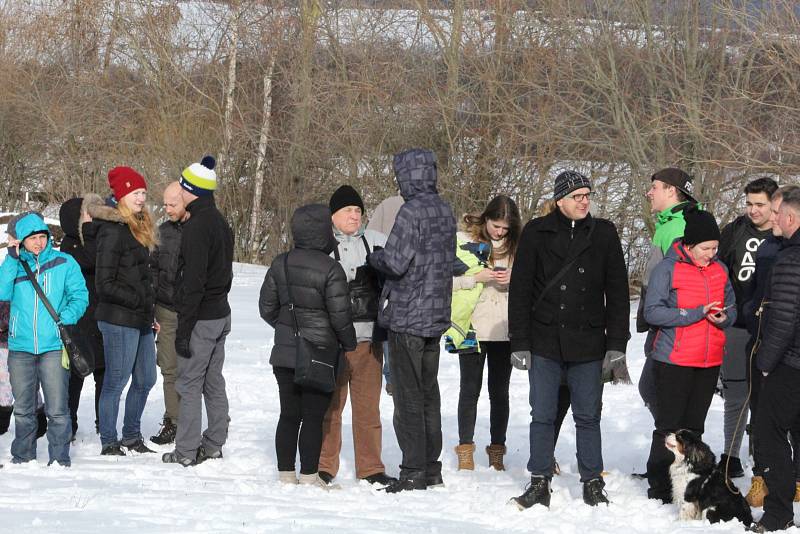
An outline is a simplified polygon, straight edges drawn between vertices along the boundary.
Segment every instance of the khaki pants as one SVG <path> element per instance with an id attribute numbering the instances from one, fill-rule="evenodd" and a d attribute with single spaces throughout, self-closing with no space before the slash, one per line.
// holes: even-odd
<path id="1" fill-rule="evenodd" d="M 165 414 L 173 423 L 177 424 L 179 412 L 179 397 L 175 390 L 175 384 L 177 372 L 177 354 L 175 348 L 175 344 L 177 325 L 177 313 L 157 304 L 155 310 L 155 317 L 161 328 L 156 338 L 157 362 L 163 378 L 163 388 L 165 404 Z"/>
<path id="2" fill-rule="evenodd" d="M 347 399 L 349 389 L 351 396 L 353 438 L 357 479 L 386 471 L 381 459 L 382 431 L 379 406 L 382 381 L 382 352 L 380 346 L 366 341 L 358 344 L 356 350 L 345 353 L 344 368 L 340 371 L 337 381 L 337 385 L 323 423 L 323 440 L 319 464 L 319 471 L 324 471 L 336 476 L 339 468 L 339 456 L 342 444 L 342 415 Z"/>

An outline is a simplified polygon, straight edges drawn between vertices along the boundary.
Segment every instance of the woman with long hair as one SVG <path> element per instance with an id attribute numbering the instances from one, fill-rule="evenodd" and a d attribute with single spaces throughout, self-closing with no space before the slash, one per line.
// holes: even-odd
<path id="1" fill-rule="evenodd" d="M 147 188 L 144 178 L 130 167 L 117 167 L 109 171 L 108 178 L 113 195 L 104 202 L 98 195 L 86 195 L 84 203 L 89 215 L 99 223 L 96 240 L 97 247 L 96 286 L 98 299 L 96 316 L 103 339 L 106 368 L 99 406 L 99 415 L 102 455 L 126 455 L 122 448 L 141 453 L 153 452 L 144 443 L 140 427 L 141 416 L 150 390 L 156 382 L 156 359 L 154 341 L 154 307 L 155 295 L 149 262 L 150 254 L 156 243 L 156 230 L 153 219 L 146 206 Z M 118 439 L 116 424 L 121 393 L 130 378 L 131 383 L 125 402 L 125 413 L 121 440 Z"/>
<path id="2" fill-rule="evenodd" d="M 456 448 L 459 469 L 474 469 L 474 432 L 477 413 L 477 405 L 482 385 L 484 365 L 488 362 L 488 386 L 490 401 L 490 430 L 491 442 L 485 449 L 491 466 L 498 470 L 504 470 L 503 457 L 506 451 L 505 442 L 509 416 L 509 385 L 512 366 L 510 362 L 510 345 L 508 339 L 508 291 L 513 261 L 521 231 L 521 221 L 519 211 L 514 201 L 506 195 L 499 195 L 492 199 L 480 215 L 464 215 L 462 223 L 463 230 L 457 234 L 458 246 L 470 248 L 470 244 L 481 243 L 492 247 L 485 267 L 471 275 L 467 274 L 453 278 L 454 298 L 459 291 L 480 293 L 470 318 L 480 348 L 480 352 L 463 352 L 459 354 L 460 374 L 460 389 L 458 407 L 459 444 Z"/>

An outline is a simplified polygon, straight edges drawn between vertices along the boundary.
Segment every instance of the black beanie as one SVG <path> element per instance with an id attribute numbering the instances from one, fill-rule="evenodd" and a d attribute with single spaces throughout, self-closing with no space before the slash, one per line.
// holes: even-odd
<path id="1" fill-rule="evenodd" d="M 684 235 L 682 240 L 685 245 L 694 245 L 708 241 L 720 241 L 720 229 L 712 213 L 706 211 L 693 209 L 684 211 L 685 228 Z"/>
<path id="2" fill-rule="evenodd" d="M 342 185 L 332 195 L 329 202 L 329 207 L 332 214 L 345 207 L 350 206 L 358 206 L 364 213 L 364 204 L 358 192 L 352 187 L 348 185 Z"/>
<path id="3" fill-rule="evenodd" d="M 582 188 L 586 188 L 593 189 L 590 180 L 585 176 L 575 171 L 569 171 L 564 171 L 557 175 L 554 186 L 554 200 L 558 200 L 564 197 L 572 191 Z"/>

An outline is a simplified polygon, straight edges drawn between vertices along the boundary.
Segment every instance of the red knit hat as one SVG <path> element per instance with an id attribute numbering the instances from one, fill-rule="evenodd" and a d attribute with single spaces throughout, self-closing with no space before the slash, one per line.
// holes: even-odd
<path id="1" fill-rule="evenodd" d="M 145 180 L 140 174 L 130 167 L 122 166 L 111 169 L 108 173 L 108 182 L 113 191 L 115 199 L 119 201 L 125 196 L 135 190 L 142 188 L 146 189 L 147 187 Z"/>

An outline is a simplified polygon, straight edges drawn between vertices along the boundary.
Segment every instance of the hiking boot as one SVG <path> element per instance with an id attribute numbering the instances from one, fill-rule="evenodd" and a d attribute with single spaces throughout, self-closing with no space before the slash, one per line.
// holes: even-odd
<path id="1" fill-rule="evenodd" d="M 208 451 L 205 447 L 201 445 L 197 450 L 196 457 L 196 464 L 200 464 L 208 460 L 214 460 L 223 458 L 222 450 L 221 449 L 211 452 Z"/>
<path id="2" fill-rule="evenodd" d="M 175 463 L 185 467 L 196 466 L 196 460 L 180 455 L 176 450 L 171 452 L 165 453 L 162 456 L 162 463 Z"/>
<path id="3" fill-rule="evenodd" d="M 374 485 L 387 486 L 393 483 L 397 480 L 395 477 L 387 476 L 384 472 L 380 472 L 363 478 L 370 484 Z M 322 474 L 320 471 L 320 475 Z"/>
<path id="4" fill-rule="evenodd" d="M 121 448 L 120 444 L 110 444 L 102 447 L 101 455 L 114 456 L 126 456 L 125 452 Z"/>
<path id="5" fill-rule="evenodd" d="M 444 487 L 444 482 L 442 477 L 440 473 L 439 474 L 425 475 L 425 482 L 426 488 Z"/>
<path id="6" fill-rule="evenodd" d="M 751 486 L 745 498 L 749 506 L 757 508 L 763 507 L 765 497 L 769 494 L 769 492 L 763 476 L 752 476 Z M 797 497 L 797 491 L 796 489 L 795 498 Z"/>
<path id="7" fill-rule="evenodd" d="M 590 506 L 596 506 L 601 503 L 610 504 L 604 489 L 605 484 L 602 478 L 596 478 L 588 481 L 583 484 L 583 499 L 586 504 Z"/>
<path id="8" fill-rule="evenodd" d="M 769 529 L 760 521 L 745 528 L 745 531 L 759 533 L 771 532 L 772 530 Z M 786 530 L 795 526 L 793 521 L 791 520 L 782 527 L 775 530 Z"/>
<path id="9" fill-rule="evenodd" d="M 796 488 L 793 501 L 796 502 L 800 502 L 800 482 L 796 482 Z"/>
<path id="10" fill-rule="evenodd" d="M 320 477 L 318 473 L 306 474 L 300 473 L 298 481 L 300 485 L 314 486 L 318 487 L 327 491 L 341 489 L 341 487 L 337 484 L 326 482 Z"/>
<path id="11" fill-rule="evenodd" d="M 0 406 L 0 435 L 4 434 L 8 431 L 10 424 L 11 418 L 13 411 L 13 406 Z"/>
<path id="12" fill-rule="evenodd" d="M 46 434 L 48 425 L 47 417 L 44 408 L 39 408 L 36 413 L 37 419 L 37 425 L 36 440 L 42 437 Z"/>
<path id="13" fill-rule="evenodd" d="M 417 476 L 409 478 L 401 478 L 383 488 L 388 493 L 397 493 L 405 491 L 426 490 L 428 486 L 427 486 L 425 477 Z"/>
<path id="14" fill-rule="evenodd" d="M 473 454 L 476 448 L 474 443 L 469 443 L 467 444 L 460 444 L 454 448 L 458 458 L 458 470 L 474 470 L 475 467 L 474 462 Z"/>
<path id="15" fill-rule="evenodd" d="M 141 438 L 129 444 L 123 443 L 122 442 L 122 446 L 132 452 L 143 453 L 141 454 L 148 453 L 155 453 L 155 451 L 150 449 L 144 444 L 143 440 Z"/>
<path id="16" fill-rule="evenodd" d="M 740 459 L 723 453 L 721 454 L 718 466 L 723 473 L 726 473 L 728 478 L 739 478 L 744 476 L 744 473 Z"/>
<path id="17" fill-rule="evenodd" d="M 326 484 L 330 484 L 333 480 L 335 477 L 334 475 L 328 472 L 324 471 L 318 471 L 317 475 L 318 473 L 319 478 L 323 480 Z"/>
<path id="18" fill-rule="evenodd" d="M 174 443 L 177 427 L 170 418 L 164 416 L 164 418 L 159 431 L 156 435 L 150 437 L 150 441 L 158 445 L 164 445 Z"/>
<path id="19" fill-rule="evenodd" d="M 489 466 L 498 471 L 504 471 L 505 469 L 503 461 L 503 457 L 506 453 L 506 449 L 505 445 L 495 444 L 491 444 L 486 446 L 485 450 L 489 458 Z"/>
<path id="20" fill-rule="evenodd" d="M 296 485 L 298 484 L 298 479 L 295 471 L 278 471 L 279 476 L 278 481 L 283 484 Z"/>
<path id="21" fill-rule="evenodd" d="M 518 506 L 521 511 L 529 508 L 536 504 L 539 504 L 549 508 L 552 491 L 550 487 L 550 480 L 542 476 L 531 476 L 531 481 L 527 486 L 523 494 L 509 500 Z"/>

